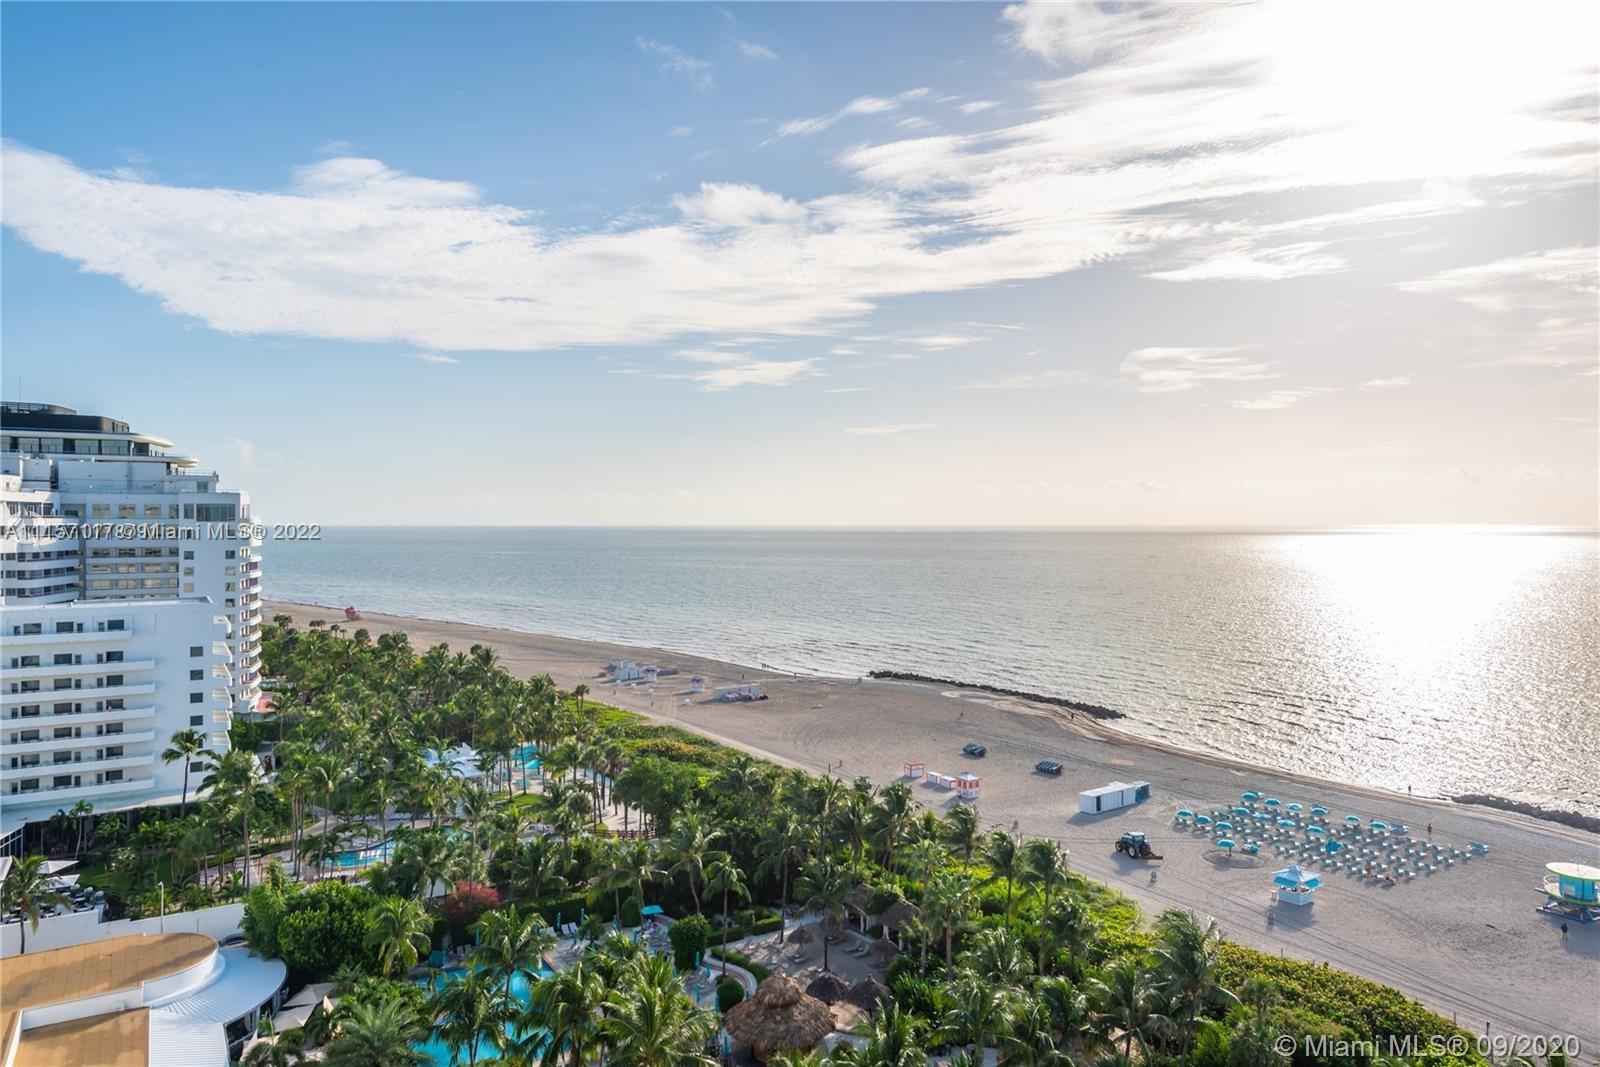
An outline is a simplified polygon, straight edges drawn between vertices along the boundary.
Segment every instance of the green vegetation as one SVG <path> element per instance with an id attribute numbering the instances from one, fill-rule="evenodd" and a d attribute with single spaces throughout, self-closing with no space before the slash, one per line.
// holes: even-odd
<path id="1" fill-rule="evenodd" d="M 908 787 L 810 777 L 557 689 L 548 678 L 513 679 L 488 649 L 412 651 L 403 637 L 321 626 L 296 631 L 282 617 L 264 629 L 266 666 L 282 680 L 282 721 L 254 731 L 272 746 L 277 775 L 269 785 L 228 755 L 216 760 L 182 833 L 205 817 L 217 836 L 186 851 L 176 876 L 248 855 L 280 854 L 247 898 L 246 931 L 257 950 L 283 958 L 300 978 L 338 981 L 345 996 L 330 1017 L 307 1024 L 306 1045 L 320 1044 L 332 1063 L 409 1063 L 411 1046 L 431 1034 L 460 1061 L 665 1066 L 710 1063 L 717 1013 L 694 1005 L 677 974 L 703 956 L 766 973 L 725 943 L 757 930 L 791 934 L 791 905 L 839 925 L 860 915 L 894 915 L 903 950 L 886 975 L 894 1005 L 870 1018 L 863 1048 L 841 1047 L 828 1063 L 921 1065 L 930 1051 L 954 1051 L 960 1063 L 980 1062 L 983 1047 L 998 1048 L 1005 1064 L 1161 1064 L 1165 1067 L 1289 1067 L 1272 1043 L 1278 1034 L 1453 1035 L 1449 1022 L 1393 991 L 1326 968 L 1261 955 L 1225 942 L 1211 920 L 1172 910 L 1147 925 L 1132 902 L 1073 873 L 1054 844 L 985 830 L 964 806 L 944 818 L 917 809 Z M 648 903 L 673 915 L 670 958 L 608 931 L 613 920 L 632 926 Z M 447 943 L 469 947 L 464 968 L 434 981 L 428 993 L 398 979 Z M 340 851 L 390 840 L 394 853 L 347 885 L 332 880 Z M 590 947 L 551 977 L 538 977 L 564 923 L 579 923 Z M 483 777 L 464 781 L 426 756 L 465 741 L 479 753 Z M 525 744 L 542 760 L 543 785 L 533 790 L 515 770 Z M 723 980 L 716 1001 L 726 1009 L 742 994 Z M 512 992 L 531 981 L 527 1006 Z"/>

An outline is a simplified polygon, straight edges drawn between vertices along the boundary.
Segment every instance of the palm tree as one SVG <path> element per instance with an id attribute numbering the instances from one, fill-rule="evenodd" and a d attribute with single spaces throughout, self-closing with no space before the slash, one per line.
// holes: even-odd
<path id="1" fill-rule="evenodd" d="M 578 713 L 581 715 L 583 710 L 583 702 L 590 692 L 590 687 L 585 683 L 579 683 L 572 689 L 572 695 L 575 699 Z"/>
<path id="2" fill-rule="evenodd" d="M 797 857 L 806 837 L 792 810 L 780 804 L 774 810 L 764 825 L 761 838 L 761 860 L 755 872 L 758 878 L 777 874 L 780 884 L 778 944 L 785 943 L 792 862 Z"/>
<path id="3" fill-rule="evenodd" d="M 580 960 L 563 970 L 547 976 L 532 987 L 528 1012 L 524 1016 L 523 1029 L 530 1033 L 546 1032 L 539 1039 L 545 1054 L 553 1065 L 564 1052 L 571 1067 L 580 1067 L 601 1042 L 601 1013 L 607 1001 L 608 987 L 602 975 L 584 961 Z"/>
<path id="4" fill-rule="evenodd" d="M 1020 987 L 1030 975 L 1031 966 L 1020 940 L 1008 931 L 988 929 L 977 934 L 963 958 L 964 965 L 988 981 L 1001 986 Z"/>
<path id="5" fill-rule="evenodd" d="M 1055 893 L 1068 884 L 1068 866 L 1066 853 L 1054 841 L 1044 838 L 1035 838 L 1028 841 L 1024 846 L 1024 877 L 1029 886 L 1042 894 L 1042 913 L 1047 916 L 1052 910 Z M 1040 936 L 1036 969 L 1043 974 L 1047 939 Z"/>
<path id="6" fill-rule="evenodd" d="M 929 1057 L 921 1042 L 924 1027 L 921 1020 L 892 1003 L 868 1021 L 864 1028 L 865 1041 L 859 1048 L 843 1042 L 835 1048 L 827 1062 L 845 1067 L 926 1067 Z"/>
<path id="7" fill-rule="evenodd" d="M 366 946 L 377 948 L 381 975 L 388 976 L 398 970 L 403 973 L 413 967 L 428 951 L 431 945 L 432 920 L 418 902 L 397 897 L 384 897 L 371 911 Z"/>
<path id="8" fill-rule="evenodd" d="M 944 827 L 946 840 L 963 857 L 963 870 L 968 867 L 980 841 L 980 831 L 976 811 L 967 805 L 958 805 L 946 817 Z"/>
<path id="9" fill-rule="evenodd" d="M 1009 931 L 1012 914 L 1012 901 L 1014 888 L 1024 869 L 1024 855 L 1018 839 L 1002 830 L 995 830 L 983 844 L 983 856 L 990 866 L 992 874 L 983 884 L 989 884 L 1003 879 L 1005 883 L 1005 909 L 1003 917 L 1005 929 Z"/>
<path id="10" fill-rule="evenodd" d="M 742 870 L 724 854 L 717 854 L 707 867 L 707 889 L 711 892 L 720 892 L 722 896 L 722 928 L 725 937 L 729 927 L 729 906 L 731 898 L 736 897 L 744 901 L 750 900 L 750 891 L 744 880 Z M 718 952 L 722 960 L 722 976 L 727 977 L 727 953 L 725 949 Z"/>
<path id="11" fill-rule="evenodd" d="M 666 855 L 671 861 L 670 874 L 686 874 L 696 914 L 701 912 L 699 885 L 706 864 L 712 857 L 712 845 L 721 836 L 721 832 L 707 825 L 698 811 L 690 809 L 674 819 L 670 836 L 663 844 Z"/>
<path id="12" fill-rule="evenodd" d="M 1097 927 L 1084 907 L 1068 896 L 1055 903 L 1043 917 L 1041 939 L 1051 946 L 1067 948 L 1068 954 L 1068 975 L 1075 981 L 1078 977 L 1078 960 L 1085 946 L 1093 940 Z"/>
<path id="13" fill-rule="evenodd" d="M 1194 1027 L 1207 1003 L 1238 1004 L 1238 999 L 1221 985 L 1219 978 L 1221 934 L 1215 919 L 1208 918 L 1202 922 L 1193 912 L 1169 908 L 1161 914 L 1156 923 L 1162 942 L 1156 950 L 1166 981 L 1166 991 L 1174 1002 L 1180 1028 L 1180 1066 L 1187 1064 L 1187 1056 L 1193 1040 Z"/>
<path id="14" fill-rule="evenodd" d="M 199 730 L 191 727 L 178 731 L 172 735 L 169 745 L 161 754 L 164 764 L 169 765 L 180 760 L 184 761 L 185 765 L 180 806 L 180 819 L 186 815 L 190 771 L 195 757 L 207 751 L 204 734 Z"/>
<path id="15" fill-rule="evenodd" d="M 1115 961 L 1107 967 L 1100 977 L 1091 980 L 1090 986 L 1098 1003 L 1098 1018 L 1102 1025 L 1121 1030 L 1123 1035 L 1123 1055 L 1131 1058 L 1133 1041 L 1137 1038 L 1143 1045 L 1145 1032 L 1159 1018 L 1153 1007 L 1157 991 L 1150 974 L 1134 959 L 1125 957 Z"/>
<path id="16" fill-rule="evenodd" d="M 464 1050 L 468 1067 L 475 1067 L 483 1044 L 502 1052 L 508 1041 L 507 1026 L 516 1020 L 517 1007 L 507 990 L 487 968 L 469 967 L 460 977 L 444 981 L 430 999 L 430 1007 L 436 1019 L 433 1029 L 450 1049 L 454 1062 L 460 1062 Z"/>
<path id="17" fill-rule="evenodd" d="M 940 934 L 944 940 L 947 969 L 953 969 L 953 945 L 955 934 L 966 925 L 973 905 L 973 888 L 971 878 L 963 871 L 951 871 L 939 872 L 928 885 L 924 895 L 922 922 L 927 928 Z"/>
<path id="18" fill-rule="evenodd" d="M 796 890 L 806 909 L 821 911 L 825 919 L 843 919 L 844 903 L 855 885 L 854 879 L 845 869 L 837 866 L 826 858 L 809 862 L 796 885 Z M 823 970 L 830 971 L 829 940 L 825 929 L 823 935 Z"/>
<path id="19" fill-rule="evenodd" d="M 1093 1011 L 1088 996 L 1065 978 L 1052 976 L 1040 979 L 1034 986 L 1034 997 L 1047 1010 L 1051 1028 L 1059 1046 L 1072 1047 L 1083 1053 L 1093 1052 L 1102 1041 L 1102 1036 L 1095 1024 Z"/>
<path id="20" fill-rule="evenodd" d="M 952 1041 L 973 1045 L 975 1056 L 980 1058 L 991 1041 L 1008 1032 L 1011 1020 L 1018 1003 L 1014 990 L 995 983 L 972 971 L 964 970 L 946 988 L 947 1002 L 939 1030 L 940 1035 Z"/>
<path id="21" fill-rule="evenodd" d="M 460 869 L 459 849 L 442 831 L 423 830 L 406 836 L 396 854 L 397 861 L 404 861 L 416 870 L 418 877 L 417 891 L 419 901 L 427 899 L 436 881 L 451 885 Z"/>
<path id="22" fill-rule="evenodd" d="M 30 928 L 36 932 L 41 919 L 46 912 L 70 903 L 70 898 L 58 888 L 59 879 L 45 871 L 46 858 L 41 855 L 28 855 L 16 859 L 11 866 L 0 889 L 0 911 L 20 910 L 24 921 L 19 927 L 20 946 L 19 955 L 26 952 L 26 931 Z"/>
<path id="23" fill-rule="evenodd" d="M 94 812 L 93 804 L 88 801 L 80 799 L 68 810 L 68 814 L 73 817 L 76 822 L 76 838 L 74 852 L 75 860 L 81 855 L 85 832 L 86 821 Z"/>
<path id="24" fill-rule="evenodd" d="M 473 959 L 477 964 L 503 980 L 509 995 L 514 977 L 519 974 L 531 983 L 543 965 L 543 955 L 555 947 L 557 938 L 537 911 L 512 904 L 485 913 L 472 928 L 479 942 L 473 950 Z"/>
<path id="25" fill-rule="evenodd" d="M 352 1001 L 337 1024 L 338 1034 L 326 1047 L 325 1062 L 331 1067 L 421 1067 L 430 1062 L 429 1057 L 412 1047 L 424 1034 L 425 1026 L 409 1003 L 398 998 L 376 1001 Z"/>
<path id="26" fill-rule="evenodd" d="M 716 1061 L 705 1054 L 705 1044 L 717 1029 L 715 1014 L 698 1008 L 684 992 L 667 956 L 646 956 L 626 966 L 616 989 L 611 993 L 602 1027 L 610 1048 L 608 1062 L 627 1067 L 713 1067 Z"/>
<path id="27" fill-rule="evenodd" d="M 207 750 L 206 755 L 213 760 L 213 770 L 202 783 L 202 788 L 212 791 L 220 806 L 241 816 L 244 857 L 244 884 L 247 889 L 250 883 L 251 854 L 250 849 L 250 818 L 260 798 L 268 790 L 255 754 L 237 749 L 231 749 L 220 756 Z"/>

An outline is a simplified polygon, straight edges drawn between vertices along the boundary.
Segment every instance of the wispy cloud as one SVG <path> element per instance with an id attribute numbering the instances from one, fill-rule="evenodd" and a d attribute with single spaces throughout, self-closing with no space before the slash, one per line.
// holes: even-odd
<path id="1" fill-rule="evenodd" d="M 1411 378 L 1407 376 L 1398 376 L 1396 377 L 1373 379 L 1362 383 L 1361 389 L 1371 391 L 1405 387 L 1412 384 Z"/>
<path id="2" fill-rule="evenodd" d="M 694 132 L 694 128 L 686 125 L 674 125 L 667 130 L 667 136 L 673 138 L 685 138 L 691 136 Z"/>
<path id="3" fill-rule="evenodd" d="M 843 432 L 854 435 L 863 436 L 881 436 L 923 431 L 936 428 L 938 423 L 903 423 L 845 428 Z"/>
<path id="4" fill-rule="evenodd" d="M 959 104 L 958 109 L 965 114 L 977 114 L 999 106 L 998 102 L 989 100 L 976 100 Z"/>
<path id="5" fill-rule="evenodd" d="M 700 392 L 719 392 L 747 386 L 786 386 L 797 380 L 814 375 L 816 359 L 781 361 L 736 358 L 724 361 L 708 370 L 682 375 L 695 383 Z"/>
<path id="6" fill-rule="evenodd" d="M 1399 283 L 1396 288 L 1413 293 L 1437 293 L 1451 296 L 1480 310 L 1502 314 L 1516 307 L 1526 307 L 1530 288 L 1543 295 L 1538 306 L 1548 306 L 1551 295 L 1564 296 L 1570 294 L 1591 299 L 1597 294 L 1597 256 L 1600 252 L 1595 246 L 1572 246 L 1501 259 L 1490 262 L 1443 271 L 1421 279 Z"/>
<path id="7" fill-rule="evenodd" d="M 660 58 L 659 70 L 681 76 L 700 89 L 709 88 L 713 81 L 713 69 L 711 63 L 688 54 L 670 44 L 641 36 L 636 38 L 636 44 L 642 53 Z"/>
<path id="8" fill-rule="evenodd" d="M 460 361 L 444 353 L 430 351 L 415 352 L 415 358 L 420 361 L 433 364 L 456 364 Z"/>
<path id="9" fill-rule="evenodd" d="M 809 136 L 827 130 L 842 119 L 853 116 L 884 114 L 896 111 L 905 103 L 927 97 L 930 91 L 925 88 L 918 88 L 890 97 L 868 95 L 855 98 L 835 112 L 826 115 L 790 120 L 780 123 L 773 139 L 800 136 Z"/>
<path id="10" fill-rule="evenodd" d="M 1147 347 L 1130 352 L 1121 364 L 1121 371 L 1135 379 L 1140 392 L 1175 392 L 1196 389 L 1209 382 L 1232 382 L 1270 379 L 1278 376 L 1271 363 L 1239 356 L 1239 346 L 1213 346 L 1209 347 Z"/>
<path id="11" fill-rule="evenodd" d="M 962 388 L 986 390 L 1028 389 L 1079 384 L 1088 380 L 1088 374 L 1082 370 L 1068 369 L 1052 369 L 976 380 L 966 383 Z"/>
<path id="12" fill-rule="evenodd" d="M 769 47 L 742 39 L 738 39 L 735 44 L 746 58 L 757 60 L 775 60 L 779 58 L 777 53 Z"/>
<path id="13" fill-rule="evenodd" d="M 1243 410 L 1254 411 L 1281 410 L 1298 404 L 1327 390 L 1319 389 L 1298 389 L 1276 390 L 1254 399 L 1236 400 L 1230 403 L 1232 407 Z"/>
<path id="14" fill-rule="evenodd" d="M 793 223 L 805 218 L 806 209 L 796 202 L 753 185 L 726 183 L 703 183 L 696 194 L 675 196 L 672 202 L 686 220 L 722 227 L 745 227 L 767 223 Z"/>

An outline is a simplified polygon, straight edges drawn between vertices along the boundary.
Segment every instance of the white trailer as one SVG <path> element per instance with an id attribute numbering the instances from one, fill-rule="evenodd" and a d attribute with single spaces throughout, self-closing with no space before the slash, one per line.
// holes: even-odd
<path id="1" fill-rule="evenodd" d="M 1079 792 L 1080 813 L 1096 814 L 1134 805 L 1148 798 L 1150 791 L 1150 784 L 1144 781 L 1124 782 L 1116 781 L 1103 786 Z"/>

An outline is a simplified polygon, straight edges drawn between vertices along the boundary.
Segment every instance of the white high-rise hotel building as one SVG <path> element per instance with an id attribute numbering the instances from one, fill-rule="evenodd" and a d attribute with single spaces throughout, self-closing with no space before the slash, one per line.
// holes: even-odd
<path id="1" fill-rule="evenodd" d="M 86 799 L 99 812 L 179 800 L 184 765 L 163 763 L 160 754 L 176 731 L 193 727 L 218 751 L 226 750 L 232 714 L 252 711 L 259 694 L 260 554 L 246 493 L 220 491 L 217 473 L 197 470 L 195 459 L 168 453 L 172 444 L 115 420 L 51 405 L 6 403 L 0 414 L 0 843 L 24 826 Z"/>

